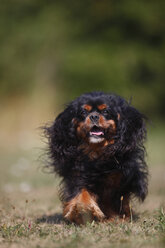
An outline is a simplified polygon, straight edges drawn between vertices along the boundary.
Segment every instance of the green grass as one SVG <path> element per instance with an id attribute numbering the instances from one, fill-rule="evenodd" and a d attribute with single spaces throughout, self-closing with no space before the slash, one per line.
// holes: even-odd
<path id="1" fill-rule="evenodd" d="M 0 247 L 4 248 L 11 247 L 29 247 L 34 248 L 45 247 L 49 248 L 53 247 L 82 248 L 87 246 L 93 248 L 97 248 L 120 247 L 124 248 L 135 247 L 165 247 L 165 180 L 164 167 L 165 163 L 164 148 L 164 142 L 165 138 L 163 134 L 163 128 L 158 132 L 150 131 L 147 145 L 148 149 L 148 157 L 150 172 L 149 194 L 145 202 L 141 205 L 135 202 L 134 207 L 138 215 L 138 219 L 129 222 L 123 221 L 119 221 L 108 223 L 88 223 L 83 226 L 76 226 L 72 224 L 67 224 L 63 219 L 61 213 L 61 204 L 58 198 L 58 189 L 59 179 L 52 175 L 43 173 L 41 169 L 41 163 L 37 159 L 39 152 L 34 149 L 26 150 L 28 151 L 17 149 L 13 152 L 1 151 L 0 182 Z"/>
<path id="2" fill-rule="evenodd" d="M 0 239 L 2 247 L 6 247 L 10 244 L 15 244 L 19 246 L 24 245 L 24 247 L 79 247 L 79 248 L 87 246 L 94 247 L 134 247 L 148 247 L 163 246 L 163 239 L 165 239 L 165 215 L 162 208 L 159 212 L 155 212 L 154 216 L 143 213 L 138 221 L 131 223 L 127 222 L 119 223 L 114 223 L 98 224 L 94 222 L 91 224 L 88 223 L 84 226 L 76 226 L 72 224 L 69 225 L 62 221 L 57 225 L 55 221 L 51 223 L 47 223 L 45 218 L 45 224 L 40 221 L 37 222 L 35 218 L 18 218 L 17 214 L 12 214 L 10 222 L 8 221 L 1 223 L 0 228 Z"/>

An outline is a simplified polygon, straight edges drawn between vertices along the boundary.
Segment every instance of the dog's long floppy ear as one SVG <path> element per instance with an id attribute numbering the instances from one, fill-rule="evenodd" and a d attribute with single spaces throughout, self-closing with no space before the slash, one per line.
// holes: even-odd
<path id="1" fill-rule="evenodd" d="M 74 122 L 72 121 L 75 116 L 75 109 L 71 106 L 73 105 L 69 105 L 63 112 L 58 115 L 53 124 L 50 128 L 50 137 L 55 139 L 53 140 L 56 144 L 56 142 L 60 144 L 62 143 L 66 145 L 74 143 L 76 137 L 75 135 Z M 52 136 L 53 134 L 53 138 Z"/>
<path id="2" fill-rule="evenodd" d="M 48 153 L 52 160 L 52 157 L 54 162 L 55 160 L 57 164 L 54 164 L 55 169 L 59 170 L 58 169 L 58 164 L 61 164 L 67 160 L 69 161 L 73 155 L 74 154 L 77 140 L 76 135 L 76 131 L 74 126 L 74 122 L 72 121 L 76 114 L 76 109 L 71 103 L 63 112 L 59 114 L 51 126 L 45 128 L 45 133 L 48 139 L 49 149 Z"/>
<path id="3" fill-rule="evenodd" d="M 134 150 L 136 146 L 141 147 L 143 147 L 143 143 L 146 137 L 145 118 L 145 116 L 141 114 L 138 110 L 128 104 L 127 106 L 122 109 L 118 116 L 119 116 L 118 121 L 118 128 L 120 141 L 124 150 Z"/>

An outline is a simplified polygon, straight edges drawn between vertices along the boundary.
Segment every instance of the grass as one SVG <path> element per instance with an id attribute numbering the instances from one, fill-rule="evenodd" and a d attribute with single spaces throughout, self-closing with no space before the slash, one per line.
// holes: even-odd
<path id="1" fill-rule="evenodd" d="M 18 247 L 32 247 L 40 248 L 48 247 L 73 248 L 94 247 L 98 248 L 119 247 L 125 248 L 134 247 L 165 247 L 165 180 L 164 167 L 165 163 L 164 150 L 164 142 L 165 138 L 161 131 L 155 133 L 151 129 L 147 145 L 149 156 L 148 160 L 150 165 L 150 177 L 149 194 L 144 204 L 140 205 L 135 201 L 134 206 L 138 215 L 138 219 L 128 222 L 98 223 L 92 222 L 82 226 L 76 226 L 72 224 L 67 224 L 63 219 L 61 213 L 61 204 L 58 198 L 58 189 L 59 179 L 52 175 L 43 173 L 40 167 L 40 162 L 35 161 L 39 153 L 34 149 L 30 149 L 26 150 L 16 149 L 10 152 L 1 150 L 0 175 L 0 247 L 4 248 L 11 247 L 13 248 Z"/>
<path id="2" fill-rule="evenodd" d="M 8 218 L 1 223 L 0 228 L 1 237 L 0 235 L 1 247 L 7 247 L 12 244 L 14 244 L 18 247 L 72 247 L 79 247 L 79 248 L 87 246 L 94 247 L 134 247 L 156 247 L 154 246 L 163 247 L 165 226 L 165 215 L 162 209 L 154 214 L 153 216 L 146 213 L 142 213 L 140 219 L 134 223 L 122 222 L 124 223 L 113 223 L 101 224 L 93 223 L 82 226 L 76 226 L 72 224 L 69 225 L 59 218 L 58 221 L 55 217 L 49 215 L 49 218 L 37 219 L 32 215 L 27 216 L 21 215 L 23 216 L 18 215 L 16 209 L 12 209 L 10 213 L 4 215 Z M 33 210 L 29 205 L 29 213 Z"/>

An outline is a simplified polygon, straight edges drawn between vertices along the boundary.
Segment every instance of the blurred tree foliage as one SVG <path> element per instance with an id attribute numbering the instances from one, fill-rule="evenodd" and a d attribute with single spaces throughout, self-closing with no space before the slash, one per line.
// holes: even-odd
<path id="1" fill-rule="evenodd" d="M 93 90 L 102 90 L 110 92 L 115 92 L 128 98 L 132 95 L 134 104 L 147 114 L 157 116 L 163 116 L 165 112 L 164 104 L 165 94 L 164 88 L 165 72 L 165 1 L 161 0 L 91 0 L 76 1 L 74 0 L 11 0 L 1 0 L 0 9 L 0 85 L 1 98 L 13 95 L 20 95 L 30 93 L 37 87 L 42 87 L 43 84 L 52 85 L 62 93 L 67 101 L 81 93 Z"/>

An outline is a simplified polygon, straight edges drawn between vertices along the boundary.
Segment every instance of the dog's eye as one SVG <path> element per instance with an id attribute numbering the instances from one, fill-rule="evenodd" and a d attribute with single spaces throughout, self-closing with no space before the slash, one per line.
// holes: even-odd
<path id="1" fill-rule="evenodd" d="M 82 114 L 80 115 L 86 115 L 87 111 L 88 110 L 82 109 L 80 113 Z"/>
<path id="2" fill-rule="evenodd" d="M 107 114 L 108 112 L 108 110 L 107 109 L 103 109 L 102 112 L 103 114 Z"/>

